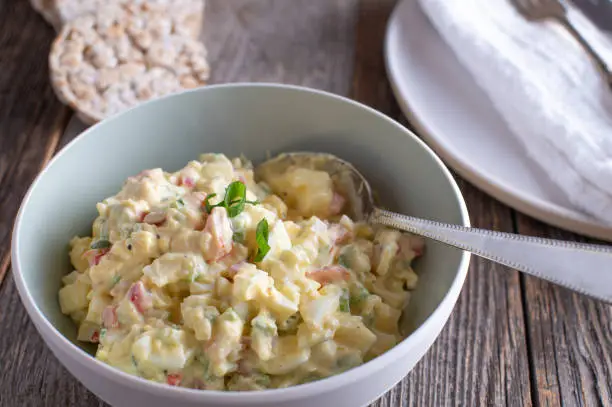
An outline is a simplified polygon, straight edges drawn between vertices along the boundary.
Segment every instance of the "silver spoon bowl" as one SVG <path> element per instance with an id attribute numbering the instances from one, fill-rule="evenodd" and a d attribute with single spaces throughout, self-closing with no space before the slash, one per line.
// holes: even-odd
<path id="1" fill-rule="evenodd" d="M 351 164 L 331 154 L 303 152 L 295 152 L 282 154 L 259 165 L 255 170 L 258 177 L 264 177 L 284 172 L 290 167 L 300 167 L 329 172 L 337 191 L 347 199 L 346 213 L 356 220 L 366 221 L 374 225 L 381 225 L 429 238 L 469 252 L 492 261 L 603 301 L 612 303 L 612 249 L 608 246 L 540 238 L 467 227 L 418 218 L 395 213 L 376 206 L 371 187 L 363 175 Z"/>

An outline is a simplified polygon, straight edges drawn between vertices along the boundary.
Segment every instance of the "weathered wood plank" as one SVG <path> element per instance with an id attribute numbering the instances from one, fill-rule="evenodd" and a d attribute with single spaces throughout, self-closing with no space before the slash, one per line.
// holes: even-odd
<path id="1" fill-rule="evenodd" d="M 48 82 L 47 51 L 53 38 L 53 33 L 31 9 L 27 0 L 13 1 L 0 1 L 0 60 L 2 68 L 0 72 L 0 285 L 9 265 L 9 247 L 13 221 L 22 198 L 31 182 L 46 161 L 53 153 L 68 119 L 68 110 L 57 101 Z"/>
<path id="2" fill-rule="evenodd" d="M 261 0 L 256 2 L 245 0 L 209 0 L 207 4 L 206 26 L 204 34 L 213 70 L 212 83 L 244 81 L 264 82 L 269 81 L 305 85 L 341 94 L 349 94 L 353 61 L 354 33 L 357 5 L 353 0 L 296 0 L 289 2 L 282 0 Z M 0 406 L 101 406 L 105 405 L 67 373 L 46 347 L 30 322 L 19 300 L 12 278 L 7 278 L 0 290 L 0 377 L 4 379 L 0 389 Z M 35 90 L 23 85 L 21 90 L 4 81 L 0 72 L 0 95 L 9 95 L 5 102 L 0 99 L 0 107 L 11 108 L 17 99 L 23 104 L 20 112 L 24 116 L 33 109 L 43 112 L 55 109 L 54 117 L 62 124 L 64 120 L 60 113 L 64 111 L 50 93 L 44 91 L 47 87 L 46 72 Z M 28 9 L 27 0 L 19 0 L 18 11 L 34 21 L 28 26 L 27 43 L 14 50 L 15 56 L 33 65 L 32 49 L 37 50 L 36 57 L 43 61 L 46 57 L 46 48 L 52 37 L 52 31 Z M 65 137 L 54 136 L 54 142 L 37 155 L 27 155 L 29 175 L 34 176 L 55 144 L 64 145 L 71 139 L 72 132 Z M 3 154 L 2 144 L 27 130 L 13 130 L 24 127 L 20 119 L 10 116 L 0 124 L 0 150 Z M 38 119 L 27 131 L 38 136 L 21 142 L 20 146 L 37 142 L 53 133 L 53 121 Z M 14 215 L 2 207 L 0 217 L 0 243 L 5 219 L 10 220 L 9 230 Z M 0 22 L 4 22 L 6 10 L 12 7 L 12 2 L 0 0 Z M 13 153 L 0 163 L 0 174 L 5 174 L 4 163 L 18 165 Z M 7 52 L 3 46 L 9 46 L 0 38 L 0 59 L 3 63 Z M 0 24 L 0 36 L 17 37 L 16 31 L 8 33 Z M 14 190 L 9 193 L 17 206 L 21 198 Z M 23 177 L 23 192 L 30 180 Z M 24 27 L 24 22 L 15 18 L 19 23 L 15 28 Z M 2 133 L 3 125 L 12 130 L 8 133 Z M 20 96 L 24 89 L 32 94 Z M 0 196 L 0 202 L 5 203 L 4 197 Z M 9 249 L 7 241 L 3 249 Z"/>
<path id="3" fill-rule="evenodd" d="M 403 115 L 396 102 L 387 79 L 384 55 L 384 41 L 386 33 L 387 22 L 397 0 L 361 0 L 359 10 L 356 32 L 355 59 L 353 79 L 353 86 L 350 93 L 351 98 L 376 109 L 395 119 L 403 119 Z"/>
<path id="4" fill-rule="evenodd" d="M 312 87 L 346 95 L 349 91 L 353 60 L 354 27 L 356 16 L 356 2 L 352 0 L 262 0 L 258 1 L 236 0 L 228 1 L 216 0 L 208 1 L 203 34 L 204 41 L 207 46 L 212 66 L 211 82 L 216 83 L 239 82 L 272 82 L 293 84 Z"/>
<path id="5" fill-rule="evenodd" d="M 32 406 L 34 407 L 47 406 L 51 407 L 62 406 L 70 407 L 75 406 L 106 406 L 68 373 L 45 345 L 27 315 L 19 299 L 13 279 L 9 275 L 0 289 L 0 326 L 3 332 L 0 336 L 0 377 L 3 381 L 0 385 L 0 407 Z"/>
<path id="6" fill-rule="evenodd" d="M 456 308 L 443 332 L 426 356 L 402 382 L 374 403 L 371 407 L 404 406 L 479 406 L 488 405 L 531 406 L 531 399 L 528 363 L 520 285 L 517 272 L 474 257 L 466 283 Z M 386 77 L 383 55 L 384 37 L 387 19 L 395 2 L 391 0 L 381 1 L 362 0 L 360 8 L 356 37 L 357 42 L 352 97 L 381 111 L 394 118 L 401 116 Z M 465 182 L 461 182 L 474 226 L 504 231 L 513 231 L 511 211 Z"/>
<path id="7" fill-rule="evenodd" d="M 533 277 L 524 275 L 522 279 L 524 294 L 527 327 L 535 399 L 538 406 L 612 406 L 612 306 L 583 296 Z M 526 216 L 518 214 L 517 219 L 518 233 L 566 240 L 585 240 L 579 236 L 547 226 Z"/>

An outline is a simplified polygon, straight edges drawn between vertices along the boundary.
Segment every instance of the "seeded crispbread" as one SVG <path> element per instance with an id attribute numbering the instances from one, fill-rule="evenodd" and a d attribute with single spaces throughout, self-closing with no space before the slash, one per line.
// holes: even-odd
<path id="1" fill-rule="evenodd" d="M 149 9 L 153 9 L 162 10 L 176 20 L 177 24 L 181 24 L 194 38 L 198 37 L 201 31 L 204 9 L 205 0 L 31 0 L 32 6 L 44 16 L 47 21 L 51 24 L 59 31 L 64 24 L 86 14 L 96 13 L 99 8 L 114 5 L 132 5 Z"/>
<path id="2" fill-rule="evenodd" d="M 95 14 L 84 15 L 65 24 L 52 46 L 49 62 L 52 85 L 60 100 L 74 109 L 82 120 L 91 124 L 147 100 L 186 89 L 205 85 L 209 75 L 205 46 L 185 33 L 185 28 L 164 12 L 143 4 L 117 4 L 100 8 Z"/>

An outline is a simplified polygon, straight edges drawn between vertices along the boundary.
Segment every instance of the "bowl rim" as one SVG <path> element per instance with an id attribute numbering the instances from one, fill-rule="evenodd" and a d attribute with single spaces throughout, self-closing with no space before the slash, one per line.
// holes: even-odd
<path id="1" fill-rule="evenodd" d="M 471 254 L 463 251 L 457 269 L 457 273 L 449 289 L 434 310 L 414 331 L 395 346 L 381 355 L 363 364 L 344 372 L 312 382 L 279 389 L 271 389 L 243 392 L 234 392 L 214 390 L 201 390 L 179 387 L 151 381 L 125 373 L 96 359 L 69 340 L 48 320 L 37 306 L 21 272 L 19 236 L 25 208 L 38 184 L 49 168 L 77 143 L 97 128 L 128 114 L 134 109 L 146 109 L 149 105 L 173 98 L 180 98 L 186 94 L 222 89 L 245 89 L 252 88 L 275 89 L 294 92 L 304 92 L 350 104 L 392 125 L 407 136 L 413 138 L 436 163 L 449 183 L 458 203 L 463 226 L 470 227 L 470 219 L 464 198 L 455 180 L 446 166 L 433 150 L 413 132 L 388 116 L 364 104 L 346 97 L 322 90 L 301 86 L 276 83 L 265 83 L 238 82 L 238 83 L 219 84 L 183 91 L 145 102 L 87 128 L 60 150 L 39 173 L 31 184 L 20 205 L 13 228 L 11 258 L 14 279 L 22 302 L 44 342 L 52 341 L 54 345 L 72 355 L 75 362 L 91 371 L 95 371 L 110 381 L 119 382 L 139 391 L 168 396 L 169 391 L 177 397 L 194 401 L 225 402 L 276 402 L 299 398 L 306 392 L 325 393 L 359 380 L 401 358 L 414 344 L 418 344 L 426 335 L 427 328 L 435 319 L 446 318 L 444 314 L 449 307 L 453 309 L 466 278 Z"/>

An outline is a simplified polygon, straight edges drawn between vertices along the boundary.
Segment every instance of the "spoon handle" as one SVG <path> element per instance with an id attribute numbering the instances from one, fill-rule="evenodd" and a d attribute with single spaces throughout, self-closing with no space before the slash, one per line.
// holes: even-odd
<path id="1" fill-rule="evenodd" d="M 498 263 L 612 304 L 612 249 L 608 246 L 579 243 L 539 238 L 441 223 L 403 215 L 380 209 L 374 209 L 370 219 L 372 223 L 379 224 L 429 238 L 461 249 Z"/>

